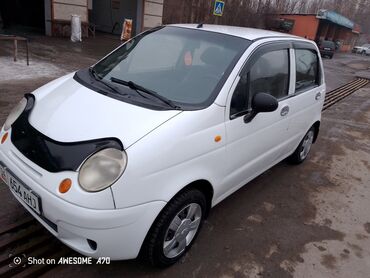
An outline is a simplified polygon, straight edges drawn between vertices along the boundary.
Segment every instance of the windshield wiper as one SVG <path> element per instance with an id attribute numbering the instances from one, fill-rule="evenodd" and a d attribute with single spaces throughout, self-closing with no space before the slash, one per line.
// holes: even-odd
<path id="1" fill-rule="evenodd" d="M 92 75 L 93 75 L 96 80 L 101 80 L 101 78 L 93 67 L 90 67 L 89 70 Z"/>
<path id="2" fill-rule="evenodd" d="M 113 77 L 112 77 L 109 79 L 113 82 L 123 85 L 127 86 L 132 89 L 136 91 L 138 94 L 142 96 L 143 95 L 138 92 L 141 91 L 155 97 L 165 103 L 169 106 L 175 109 L 179 109 L 180 107 L 176 105 L 170 100 L 154 91 L 151 90 L 141 86 L 137 84 L 132 81 L 127 81 L 123 80 Z"/>
<path id="3" fill-rule="evenodd" d="M 141 97 L 146 98 L 147 98 L 146 96 L 141 93 L 140 92 L 137 87 L 134 86 L 137 84 L 132 84 L 131 85 L 132 81 L 127 81 L 129 82 L 122 80 L 112 77 L 109 79 L 113 82 L 123 85 L 127 86 L 132 89 L 136 91 Z"/>
<path id="4" fill-rule="evenodd" d="M 127 94 L 122 92 L 121 92 L 114 87 L 107 83 L 102 80 L 102 79 L 97 73 L 94 68 L 90 67 L 92 68 L 89 68 L 90 73 L 92 74 L 95 80 L 103 84 L 117 94 L 127 96 Z"/>

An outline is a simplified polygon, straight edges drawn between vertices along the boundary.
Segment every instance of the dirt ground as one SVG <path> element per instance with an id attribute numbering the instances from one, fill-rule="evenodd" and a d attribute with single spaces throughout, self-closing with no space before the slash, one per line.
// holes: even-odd
<path id="1" fill-rule="evenodd" d="M 298 166 L 292 166 L 283 161 L 229 197 L 213 209 L 192 249 L 178 264 L 166 269 L 154 269 L 136 261 L 113 262 L 104 266 L 86 266 L 73 265 L 57 267 L 46 273 L 43 277 L 63 277 L 71 275 L 82 277 L 118 276 L 137 277 L 321 277 L 369 277 L 370 269 L 370 167 L 370 87 L 365 87 L 324 112 L 319 138 L 306 162 Z M 100 34 L 97 38 L 74 44 L 65 39 L 33 37 L 30 44 L 31 63 L 28 68 L 23 58 L 15 63 L 11 60 L 11 44 L 0 45 L 0 125 L 4 122 L 7 114 L 24 93 L 30 92 L 46 82 L 64 74 L 92 64 L 120 44 L 118 38 Z M 332 60 L 324 59 L 328 91 L 354 79 L 359 71 L 366 72 L 370 65 L 370 58 L 352 54 L 338 54 Z M 5 185 L 0 184 L 0 224 L 6 224 L 23 217 L 26 212 L 10 195 Z M 20 58 L 25 53 L 21 49 Z"/>

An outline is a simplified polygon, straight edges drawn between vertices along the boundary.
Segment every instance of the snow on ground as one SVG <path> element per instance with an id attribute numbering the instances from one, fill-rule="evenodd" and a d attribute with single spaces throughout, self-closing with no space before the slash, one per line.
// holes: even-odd
<path id="1" fill-rule="evenodd" d="M 31 60 L 28 67 L 25 59 L 18 59 L 15 63 L 12 56 L 5 56 L 0 58 L 0 82 L 15 80 L 20 80 L 31 79 L 57 77 L 68 73 L 64 68 L 59 67 L 55 64 L 43 61 L 39 59 Z"/>

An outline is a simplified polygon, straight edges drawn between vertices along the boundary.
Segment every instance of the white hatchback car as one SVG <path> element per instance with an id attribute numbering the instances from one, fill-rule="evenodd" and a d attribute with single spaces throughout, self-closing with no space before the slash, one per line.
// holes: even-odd
<path id="1" fill-rule="evenodd" d="M 355 46 L 352 50 L 353 53 L 358 53 L 362 55 L 370 55 L 370 44 L 365 44 L 361 46 Z"/>
<path id="2" fill-rule="evenodd" d="M 322 63 L 317 46 L 311 41 L 275 32 L 246 28 L 205 25 L 164 25 L 142 33 L 116 49 L 93 66 L 62 77 L 26 95 L 10 114 L 1 130 L 0 159 L 1 176 L 17 200 L 56 237 L 76 251 L 91 257 L 108 256 L 114 260 L 135 258 L 140 255 L 156 265 L 168 265 L 174 263 L 189 249 L 210 209 L 245 184 L 285 158 L 299 164 L 305 159 L 318 134 L 325 91 L 325 84 Z"/>

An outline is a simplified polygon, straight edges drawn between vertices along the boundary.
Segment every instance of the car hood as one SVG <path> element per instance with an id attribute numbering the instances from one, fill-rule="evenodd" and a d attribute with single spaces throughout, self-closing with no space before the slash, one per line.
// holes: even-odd
<path id="1" fill-rule="evenodd" d="M 129 147 L 161 124 L 182 112 L 175 110 L 158 111 L 144 108 L 117 100 L 91 90 L 77 82 L 73 78 L 73 74 L 69 74 L 47 84 L 33 92 L 36 98 L 36 102 L 29 118 L 30 124 L 40 132 L 54 140 L 62 142 L 75 142 L 110 137 L 115 137 L 121 140 L 125 148 Z"/>

